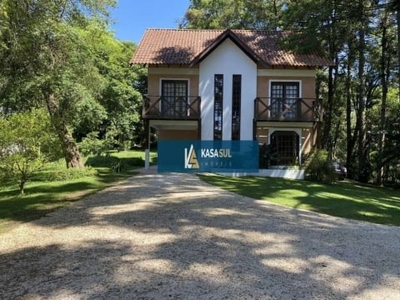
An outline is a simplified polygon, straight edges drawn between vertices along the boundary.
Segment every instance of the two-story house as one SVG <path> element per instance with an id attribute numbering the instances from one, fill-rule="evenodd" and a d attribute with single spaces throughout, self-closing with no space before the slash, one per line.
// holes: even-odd
<path id="1" fill-rule="evenodd" d="M 258 140 L 260 144 L 272 144 L 279 156 L 273 163 L 280 165 L 300 163 L 302 155 L 310 152 L 315 145 L 320 118 L 316 96 L 316 68 L 332 65 L 332 61 L 312 53 L 300 55 L 283 48 L 282 43 L 288 33 L 272 31 L 230 30 L 189 30 L 167 29 L 147 29 L 130 63 L 148 66 L 148 94 L 144 98 L 143 118 L 147 121 L 147 126 L 157 129 L 159 140 Z"/>

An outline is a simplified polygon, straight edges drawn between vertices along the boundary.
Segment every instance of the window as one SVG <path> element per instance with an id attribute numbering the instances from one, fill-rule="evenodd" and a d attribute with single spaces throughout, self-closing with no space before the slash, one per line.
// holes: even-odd
<path id="1" fill-rule="evenodd" d="M 240 140 L 240 124 L 241 104 L 241 88 L 242 80 L 241 75 L 233 75 L 233 80 L 232 101 L 232 140 Z"/>
<path id="2" fill-rule="evenodd" d="M 299 96 L 299 82 L 272 82 L 271 85 L 271 117 L 275 119 L 285 118 L 288 119 L 294 119 L 298 117 L 298 109 L 297 104 Z"/>
<path id="3" fill-rule="evenodd" d="M 295 164 L 299 154 L 299 136 L 296 132 L 290 131 L 275 131 L 271 136 L 271 145 L 273 149 L 277 151 L 278 155 L 278 159 L 274 162 L 271 163 L 274 165 L 291 165 Z"/>
<path id="4" fill-rule="evenodd" d="M 214 140 L 222 140 L 223 120 L 223 75 L 217 73 L 214 77 Z"/>
<path id="5" fill-rule="evenodd" d="M 162 115 L 172 117 L 180 117 L 187 116 L 188 112 L 188 80 L 162 80 L 162 96 L 161 107 Z"/>

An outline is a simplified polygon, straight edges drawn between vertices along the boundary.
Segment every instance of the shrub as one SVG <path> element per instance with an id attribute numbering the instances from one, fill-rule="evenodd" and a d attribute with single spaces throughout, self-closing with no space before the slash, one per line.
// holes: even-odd
<path id="1" fill-rule="evenodd" d="M 305 174 L 306 178 L 312 181 L 327 183 L 332 183 L 336 181 L 337 177 L 331 164 L 328 159 L 328 152 L 324 150 L 317 150 L 311 157 L 311 161 L 305 170 Z"/>
<path id="2" fill-rule="evenodd" d="M 124 172 L 129 171 L 130 168 L 137 167 L 144 167 L 144 161 L 141 157 L 125 158 L 119 158 L 109 155 L 111 156 L 99 156 L 89 157 L 86 162 L 86 166 L 89 166 L 98 168 L 102 167 L 103 168 L 107 168 L 111 169 L 116 172 Z"/>
<path id="3" fill-rule="evenodd" d="M 82 139 L 82 141 L 79 145 L 81 153 L 86 156 L 93 155 L 101 156 L 105 151 L 107 147 L 106 142 L 103 140 L 98 139 L 98 132 L 90 132 L 86 137 Z"/>
<path id="4" fill-rule="evenodd" d="M 45 181 L 51 182 L 58 181 L 65 181 L 79 179 L 83 178 L 87 176 L 91 176 L 97 173 L 95 169 L 88 167 L 82 169 L 70 168 L 68 169 L 64 167 L 60 167 L 59 169 L 39 172 L 36 174 L 32 180 Z"/>
<path id="5" fill-rule="evenodd" d="M 88 158 L 85 164 L 87 166 L 98 168 L 100 167 L 105 168 L 111 168 L 111 167 L 119 162 L 119 158 L 112 156 L 106 155 L 108 156 L 93 156 Z"/>
<path id="6" fill-rule="evenodd" d="M 43 167 L 46 162 L 56 158 L 58 156 L 60 147 L 55 138 L 55 134 L 48 115 L 43 109 L 34 109 L 28 112 L 12 114 L 6 118 L 0 118 L 0 127 L 2 130 L 0 137 L 0 177 L 4 177 L 3 180 L 9 180 L 18 183 L 21 195 L 24 193 L 24 186 L 32 177 L 34 173 Z"/>

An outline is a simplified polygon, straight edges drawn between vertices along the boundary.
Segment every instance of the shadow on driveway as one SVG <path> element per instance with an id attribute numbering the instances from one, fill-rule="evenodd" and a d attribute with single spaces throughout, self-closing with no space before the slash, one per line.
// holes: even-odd
<path id="1" fill-rule="evenodd" d="M 25 224 L 0 237 L 0 265 L 3 271 L 0 275 L 0 299 L 103 299 L 322 299 L 354 299 L 395 298 L 400 292 L 400 234 L 398 228 L 352 221 L 278 206 L 236 195 L 208 185 L 190 174 L 139 174 L 122 184 L 86 198 L 31 224 Z"/>

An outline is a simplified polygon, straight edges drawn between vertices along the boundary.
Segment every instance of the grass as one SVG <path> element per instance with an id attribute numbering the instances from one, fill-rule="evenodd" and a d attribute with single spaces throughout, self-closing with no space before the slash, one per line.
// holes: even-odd
<path id="1" fill-rule="evenodd" d="M 65 163 L 62 159 L 61 161 L 47 164 L 41 171 L 36 173 L 32 180 L 26 184 L 25 195 L 20 195 L 16 184 L 8 184 L 0 186 L 0 233 L 7 231 L 19 223 L 31 221 L 42 217 L 48 213 L 56 209 L 67 206 L 72 202 L 80 199 L 85 196 L 101 190 L 111 185 L 121 181 L 134 174 L 135 169 L 143 166 L 144 151 L 122 151 L 124 152 L 111 153 L 109 157 L 90 157 L 86 159 L 86 163 L 91 162 L 90 166 L 82 170 L 68 169 L 65 168 Z M 121 165 L 118 173 L 114 167 L 117 162 Z M 151 159 L 155 159 L 157 153 L 151 153 Z"/>
<path id="2" fill-rule="evenodd" d="M 263 200 L 293 208 L 303 209 L 340 217 L 389 225 L 400 226 L 400 191 L 383 188 L 359 185 L 355 183 L 347 182 L 342 182 L 331 185 L 320 184 L 307 181 L 295 181 L 276 178 L 260 177 L 250 177 L 234 178 L 217 175 L 199 175 L 200 179 L 211 184 L 235 193 L 256 199 Z"/>

